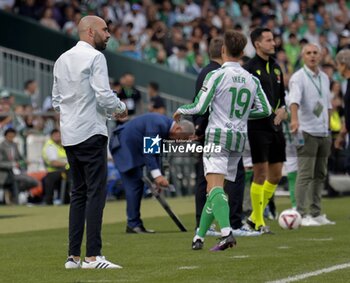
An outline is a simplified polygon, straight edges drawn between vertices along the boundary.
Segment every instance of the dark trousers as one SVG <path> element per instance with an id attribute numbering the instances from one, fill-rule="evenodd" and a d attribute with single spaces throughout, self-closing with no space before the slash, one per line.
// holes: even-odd
<path id="1" fill-rule="evenodd" d="M 344 164 L 345 162 L 344 168 L 345 166 L 345 172 L 349 174 L 350 174 L 350 143 L 349 141 L 347 148 L 345 149 L 346 155 L 345 160 Z M 349 140 L 350 142 L 350 132 L 348 135 Z"/>
<path id="2" fill-rule="evenodd" d="M 225 180 L 224 190 L 228 196 L 228 200 L 230 211 L 230 224 L 233 229 L 239 229 L 242 225 L 241 218 L 242 220 L 242 209 L 244 192 L 245 180 L 245 174 L 242 157 L 238 164 L 236 180 L 235 182 Z M 195 192 L 196 214 L 196 224 L 199 228 L 200 219 L 203 208 L 206 202 L 206 193 L 207 183 L 204 175 L 203 162 L 198 162 L 196 169 L 197 175 L 197 183 Z"/>
<path id="3" fill-rule="evenodd" d="M 61 174 L 63 174 L 59 171 L 55 171 L 57 172 L 49 172 L 45 177 L 43 180 L 44 188 L 44 195 L 45 203 L 49 205 L 51 205 L 53 204 L 53 200 L 54 192 L 55 191 L 59 192 L 61 187 L 61 181 L 62 179 Z"/>
<path id="4" fill-rule="evenodd" d="M 126 198 L 127 204 L 127 225 L 132 228 L 142 226 L 143 224 L 141 219 L 140 210 L 141 202 L 144 188 L 144 184 L 142 180 L 143 172 L 143 167 L 138 167 L 130 170 L 126 172 L 121 172 L 121 177 L 125 191 Z"/>
<path id="5" fill-rule="evenodd" d="M 68 255 L 80 256 L 81 252 L 81 246 L 84 230 L 86 220 L 86 257 L 101 255 L 102 242 L 101 235 L 101 231 L 103 211 L 105 204 L 106 195 L 107 167 L 107 137 L 102 135 L 96 135 L 77 145 L 65 147 L 71 170 L 73 185 L 71 195 L 71 200 L 69 218 L 69 248 Z"/>

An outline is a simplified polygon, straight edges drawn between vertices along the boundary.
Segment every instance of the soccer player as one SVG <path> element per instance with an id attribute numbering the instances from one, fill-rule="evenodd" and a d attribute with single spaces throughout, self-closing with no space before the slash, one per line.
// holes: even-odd
<path id="1" fill-rule="evenodd" d="M 203 85 L 194 102 L 190 104 L 181 106 L 174 114 L 174 118 L 177 122 L 182 115 L 204 114 L 210 106 L 210 112 L 205 137 L 205 145 L 214 144 L 222 147 L 221 153 L 205 153 L 203 157 L 204 169 L 207 181 L 207 200 L 201 216 L 199 231 L 193 240 L 192 249 L 198 250 L 203 248 L 205 234 L 215 218 L 219 222 L 222 236 L 217 244 L 210 250 L 215 251 L 224 250 L 235 245 L 236 241 L 232 233 L 229 218 L 229 208 L 227 198 L 223 190 L 224 180 L 235 181 L 237 167 L 245 143 L 248 117 L 254 119 L 264 118 L 271 114 L 271 109 L 261 88 L 259 80 L 243 69 L 238 62 L 243 53 L 247 40 L 241 33 L 229 29 L 224 36 L 224 44 L 222 50 L 222 58 L 224 63 L 220 69 L 211 72 L 207 75 Z"/>
<path id="2" fill-rule="evenodd" d="M 248 121 L 248 134 L 253 165 L 253 181 L 251 187 L 251 198 L 253 211 L 247 221 L 252 228 L 264 233 L 271 233 L 269 229 L 265 224 L 263 214 L 265 208 L 272 197 L 282 176 L 282 169 L 283 163 L 286 159 L 285 148 L 285 141 L 281 123 L 285 116 L 285 92 L 283 80 L 283 75 L 281 69 L 272 57 L 275 52 L 275 44 L 272 32 L 266 28 L 257 28 L 251 32 L 251 41 L 256 50 L 256 56 L 250 60 L 244 67 L 247 71 L 258 78 L 273 110 L 273 114 L 265 119 Z"/>
<path id="3" fill-rule="evenodd" d="M 242 217 L 243 197 L 245 186 L 245 171 L 242 159 L 238 164 L 236 178 L 235 182 L 227 181 L 225 182 L 224 191 L 228 196 L 228 200 L 230 211 L 230 222 L 234 236 L 258 236 L 260 233 L 251 229 L 248 225 L 242 225 Z M 210 63 L 202 69 L 196 81 L 196 95 L 198 94 L 208 73 L 221 67 L 222 63 L 221 52 L 223 44 L 223 37 L 215 37 L 210 41 L 209 50 Z M 203 208 L 206 202 L 206 191 L 207 185 L 202 162 L 198 162 L 196 166 L 196 173 L 197 177 L 196 182 L 195 196 L 196 214 L 196 233 L 198 229 Z M 208 109 L 204 115 L 194 115 L 193 120 L 196 130 L 197 141 L 202 145 L 204 145 L 205 132 L 208 122 L 209 112 Z M 211 227 L 205 235 L 218 237 L 222 233 L 217 232 Z M 197 157 L 202 161 L 202 155 Z"/>

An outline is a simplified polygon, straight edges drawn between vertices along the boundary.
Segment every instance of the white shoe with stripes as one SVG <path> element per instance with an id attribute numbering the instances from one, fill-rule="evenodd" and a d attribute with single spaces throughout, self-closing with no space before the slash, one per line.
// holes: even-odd
<path id="1" fill-rule="evenodd" d="M 81 263 L 79 259 L 79 261 L 75 261 L 72 257 L 68 257 L 66 262 L 65 264 L 65 268 L 68 269 L 77 269 L 81 267 L 80 263 Z"/>
<path id="2" fill-rule="evenodd" d="M 106 260 L 104 256 L 96 256 L 96 261 L 91 262 L 83 261 L 81 268 L 86 269 L 121 269 L 122 267 L 116 264 L 112 263 L 107 260 Z"/>

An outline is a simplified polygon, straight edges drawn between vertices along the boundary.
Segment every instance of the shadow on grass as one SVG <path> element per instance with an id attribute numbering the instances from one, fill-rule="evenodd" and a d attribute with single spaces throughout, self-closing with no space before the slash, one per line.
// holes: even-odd
<path id="1" fill-rule="evenodd" d="M 25 215 L 19 214 L 15 215 L 0 215 L 0 219 L 13 218 L 21 217 Z"/>

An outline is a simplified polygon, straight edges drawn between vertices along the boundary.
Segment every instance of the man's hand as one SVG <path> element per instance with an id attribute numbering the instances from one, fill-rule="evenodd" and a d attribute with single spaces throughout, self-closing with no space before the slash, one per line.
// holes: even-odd
<path id="1" fill-rule="evenodd" d="M 279 108 L 275 113 L 276 115 L 274 119 L 274 123 L 276 126 L 280 124 L 282 121 L 286 119 L 286 113 L 285 108 Z"/>
<path id="2" fill-rule="evenodd" d="M 181 113 L 177 111 L 173 114 L 173 119 L 176 120 L 174 121 L 178 123 L 179 122 L 181 117 Z"/>
<path id="3" fill-rule="evenodd" d="M 337 150 L 338 148 L 339 150 L 344 148 L 345 140 L 345 136 L 341 134 L 338 134 L 337 138 L 335 139 L 334 146 Z"/>
<path id="4" fill-rule="evenodd" d="M 299 123 L 297 119 L 293 119 L 290 124 L 290 130 L 292 134 L 296 134 L 298 131 L 299 127 Z"/>
<path id="5" fill-rule="evenodd" d="M 161 187 L 167 187 L 169 186 L 169 182 L 168 181 L 165 177 L 161 175 L 162 176 L 159 176 L 156 178 L 154 180 L 158 188 Z"/>
<path id="6" fill-rule="evenodd" d="M 128 113 L 128 109 L 126 107 L 124 111 L 120 113 L 114 112 L 113 114 L 113 118 L 117 120 L 127 120 Z"/>

